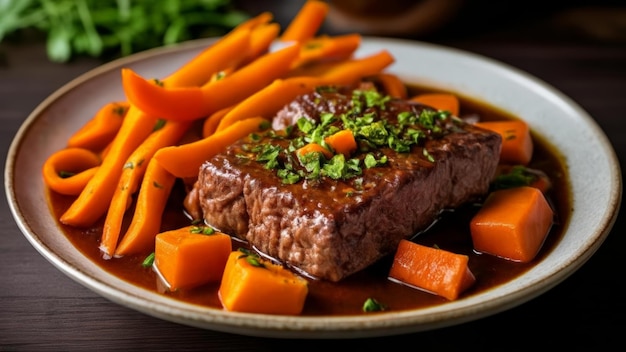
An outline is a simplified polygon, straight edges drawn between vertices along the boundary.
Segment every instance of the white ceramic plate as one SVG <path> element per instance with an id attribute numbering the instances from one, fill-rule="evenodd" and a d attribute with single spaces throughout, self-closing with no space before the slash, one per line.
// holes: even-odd
<path id="1" fill-rule="evenodd" d="M 401 75 L 407 82 L 450 90 L 490 103 L 525 119 L 531 127 L 558 148 L 566 158 L 572 182 L 573 212 L 564 236 L 549 255 L 524 275 L 510 282 L 470 297 L 428 308 L 411 311 L 347 317 L 291 317 L 236 313 L 184 303 L 132 285 L 104 271 L 74 248 L 58 227 L 47 206 L 44 186 L 40 177 L 42 164 L 51 153 L 64 147 L 68 136 L 79 128 L 96 109 L 107 102 L 125 98 L 121 87 L 120 68 L 129 66 L 144 77 L 165 77 L 209 44 L 210 40 L 193 41 L 179 46 L 152 50 L 112 62 L 91 71 L 68 83 L 40 104 L 27 119 L 15 137 L 8 154 L 5 172 L 6 194 L 16 222 L 30 243 L 49 261 L 68 276 L 99 294 L 117 303 L 159 318 L 202 328 L 256 336 L 302 338 L 351 338 L 390 335 L 438 328 L 481 318 L 511 308 L 529 300 L 557 285 L 585 263 L 604 241 L 614 223 L 621 200 L 622 187 L 621 174 L 615 154 L 607 138 L 591 117 L 574 102 L 545 83 L 520 71 L 489 59 L 465 52 L 423 43 L 373 38 L 364 38 L 359 56 L 386 48 L 398 59 L 390 70 Z"/>

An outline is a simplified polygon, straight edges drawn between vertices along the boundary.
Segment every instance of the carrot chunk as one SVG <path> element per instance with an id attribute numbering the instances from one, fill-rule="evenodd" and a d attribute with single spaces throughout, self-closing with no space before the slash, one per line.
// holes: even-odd
<path id="1" fill-rule="evenodd" d="M 207 234 L 203 230 L 211 228 L 199 226 L 188 226 L 182 228 L 164 232 L 157 234 L 155 241 L 155 265 L 159 272 L 169 285 L 170 290 L 184 289 L 196 287 L 200 285 L 220 281 L 228 258 L 232 250 L 231 236 L 218 232 Z"/>
<path id="2" fill-rule="evenodd" d="M 500 157 L 500 162 L 502 163 L 527 165 L 531 160 L 533 152 L 533 144 L 530 129 L 527 123 L 521 120 L 508 120 L 506 121 L 489 121 L 479 122 L 474 125 L 499 133 L 502 137 L 502 147 Z"/>
<path id="3" fill-rule="evenodd" d="M 308 293 L 308 284 L 306 280 L 281 266 L 252 254 L 248 254 L 240 251 L 232 251 L 229 257 L 224 272 L 219 290 L 219 296 L 224 308 L 230 311 L 270 314 L 297 315 L 301 313 Z"/>
<path id="4" fill-rule="evenodd" d="M 357 143 L 352 131 L 346 129 L 338 132 L 325 138 L 326 143 L 332 148 L 335 153 L 339 153 L 344 155 L 345 157 L 349 157 L 352 153 L 356 151 L 357 147 Z"/>
<path id="5" fill-rule="evenodd" d="M 487 198 L 481 209 L 472 219 L 470 223 L 470 229 L 475 251 L 486 253 L 514 261 L 527 262 L 533 260 L 544 242 L 553 223 L 553 211 L 539 188 L 527 186 L 498 190 L 491 193 Z"/>
<path id="6" fill-rule="evenodd" d="M 333 155 L 332 152 L 321 145 L 317 143 L 313 142 L 306 144 L 298 149 L 296 154 L 300 157 L 301 157 L 309 153 L 321 153 L 328 159 L 332 158 Z"/>
<path id="7" fill-rule="evenodd" d="M 329 6 L 325 1 L 311 0 L 307 0 L 302 7 L 288 25 L 280 39 L 283 41 L 298 41 L 302 42 L 314 37 L 324 21 L 329 10 Z"/>
<path id="8" fill-rule="evenodd" d="M 458 298 L 460 294 L 474 284 L 475 278 L 468 266 L 469 256 L 458 254 L 437 248 L 424 246 L 407 240 L 402 240 L 399 244 L 389 274 L 389 278 L 432 293 L 453 301 Z"/>
<path id="9" fill-rule="evenodd" d="M 460 103 L 458 98 L 456 95 L 447 93 L 423 93 L 411 98 L 411 100 L 431 107 L 440 110 L 449 111 L 453 116 L 458 116 L 460 112 Z"/>

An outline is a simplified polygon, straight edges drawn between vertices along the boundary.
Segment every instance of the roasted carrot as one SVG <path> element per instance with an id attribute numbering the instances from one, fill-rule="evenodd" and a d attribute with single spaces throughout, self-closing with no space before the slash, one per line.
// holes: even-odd
<path id="1" fill-rule="evenodd" d="M 272 43 L 277 38 L 280 31 L 280 25 L 277 23 L 269 23 L 264 25 L 263 25 L 256 28 L 251 32 L 250 47 L 248 55 L 248 59 L 243 62 L 246 64 L 250 62 L 264 54 L 266 54 Z"/>
<path id="2" fill-rule="evenodd" d="M 253 117 L 236 122 L 227 128 L 195 142 L 181 145 L 162 148 L 155 154 L 154 158 L 169 172 L 176 177 L 185 178 L 196 177 L 202 163 L 216 154 L 222 151 L 229 145 L 251 133 L 258 131 L 269 126 L 267 120 L 261 117 Z"/>
<path id="3" fill-rule="evenodd" d="M 237 121 L 256 116 L 261 116 L 269 119 L 282 107 L 299 95 L 312 92 L 316 86 L 324 84 L 326 81 L 320 79 L 307 77 L 295 77 L 287 79 L 278 79 L 274 81 L 269 85 L 256 92 L 237 104 L 221 118 L 217 127 L 217 132 L 227 128 Z"/>
<path id="4" fill-rule="evenodd" d="M 243 62 L 246 58 L 245 54 L 250 49 L 252 34 L 255 29 L 269 23 L 273 17 L 270 13 L 264 12 L 243 22 L 210 46 L 203 50 L 195 57 L 166 78 L 164 84 L 168 87 L 176 87 L 199 86 L 207 82 L 212 74 L 228 67 L 234 67 Z"/>
<path id="5" fill-rule="evenodd" d="M 407 240 L 401 240 L 396 251 L 389 274 L 389 278 L 443 297 L 449 300 L 455 300 L 475 282 L 475 277 L 468 266 L 469 258 L 468 256 L 433 247 L 424 246 Z"/>
<path id="6" fill-rule="evenodd" d="M 378 74 L 395 61 L 394 57 L 386 50 L 382 50 L 376 53 L 372 54 L 365 57 L 346 60 L 338 62 L 336 65 L 333 65 L 322 74 L 321 77 L 334 84 L 351 84 L 361 78 Z"/>
<path id="7" fill-rule="evenodd" d="M 425 105 L 429 106 L 436 109 L 450 112 L 453 116 L 458 116 L 460 112 L 460 103 L 458 98 L 456 95 L 447 93 L 424 93 L 411 98 L 411 100 L 419 103 Z"/>
<path id="8" fill-rule="evenodd" d="M 231 311 L 268 314 L 297 315 L 301 313 L 308 293 L 308 284 L 306 280 L 281 266 L 252 254 L 239 251 L 234 251 L 229 255 L 218 293 L 222 304 L 225 309 Z"/>
<path id="9" fill-rule="evenodd" d="M 357 147 L 357 143 L 352 131 L 345 129 L 325 138 L 325 142 L 332 148 L 335 153 L 342 153 L 345 157 L 349 157 L 352 153 L 356 151 Z"/>
<path id="10" fill-rule="evenodd" d="M 283 41 L 292 41 L 303 42 L 314 37 L 317 32 L 323 23 L 329 10 L 329 6 L 326 2 L 315 0 L 307 0 L 300 9 L 288 25 L 280 38 Z"/>
<path id="11" fill-rule="evenodd" d="M 69 138 L 67 146 L 72 147 L 84 148 L 96 151 L 101 151 L 112 141 L 119 130 L 122 124 L 123 119 L 129 107 L 128 102 L 111 102 L 102 106 L 91 119 Z"/>
<path id="12" fill-rule="evenodd" d="M 528 262 L 534 259 L 545 240 L 553 223 L 554 213 L 541 191 L 534 187 L 523 186 L 514 188 L 498 190 L 490 193 L 480 210 L 470 221 L 470 230 L 475 251 L 486 253 L 514 261 Z"/>
<path id="13" fill-rule="evenodd" d="M 231 236 L 220 232 L 214 232 L 211 228 L 193 225 L 156 234 L 154 254 L 155 252 L 154 265 L 165 281 L 170 290 L 188 289 L 209 283 L 216 283 L 221 280 L 227 260 L 232 250 Z"/>
<path id="14" fill-rule="evenodd" d="M 93 176 L 101 163 L 100 157 L 92 151 L 84 148 L 70 147 L 58 151 L 52 154 L 44 163 L 42 172 L 45 184 L 52 190 L 60 194 L 69 195 L 79 195 Z"/>
<path id="15" fill-rule="evenodd" d="M 149 161 L 143 178 L 140 187 L 133 216 L 129 227 L 120 242 L 115 251 L 117 257 L 131 254 L 151 252 L 154 248 L 154 241 L 155 237 L 160 231 L 162 216 L 164 210 L 176 178 L 168 172 L 152 157 Z"/>
<path id="16" fill-rule="evenodd" d="M 194 120 L 208 116 L 221 109 L 235 104 L 269 84 L 275 79 L 282 77 L 287 73 L 292 62 L 297 57 L 299 50 L 299 45 L 292 45 L 279 50 L 262 56 L 225 78 L 200 87 L 173 88 L 169 89 L 152 84 L 128 68 L 122 70 L 122 77 L 123 87 L 129 101 L 150 114 L 173 120 L 186 121 Z"/>
<path id="17" fill-rule="evenodd" d="M 502 138 L 502 146 L 500 154 L 500 162 L 507 164 L 516 164 L 527 165 L 532 158 L 534 147 L 529 126 L 525 121 L 519 120 L 508 120 L 504 121 L 492 121 L 476 122 L 476 126 L 496 132 L 500 134 Z"/>
<path id="18" fill-rule="evenodd" d="M 292 65 L 292 69 L 316 62 L 338 61 L 350 58 L 359 46 L 361 41 L 361 36 L 358 34 L 345 34 L 347 35 L 329 36 L 322 36 L 313 38 L 304 42 L 301 48 L 299 56 Z"/>
<path id="19" fill-rule="evenodd" d="M 404 83 L 396 74 L 385 72 L 381 72 L 371 77 L 372 80 L 380 85 L 384 93 L 392 97 L 402 99 L 406 99 L 408 94 L 406 85 Z"/>
<path id="20" fill-rule="evenodd" d="M 124 215 L 132 202 L 132 196 L 137 190 L 142 177 L 144 176 L 148 162 L 159 149 L 176 144 L 188 129 L 191 124 L 186 122 L 166 121 L 164 126 L 151 134 L 129 157 L 125 164 L 116 189 L 111 201 L 109 207 L 104 223 L 102 236 L 100 245 L 100 249 L 106 257 L 114 254 L 121 232 Z"/>
<path id="21" fill-rule="evenodd" d="M 313 142 L 306 144 L 298 149 L 296 152 L 299 157 L 301 157 L 309 153 L 321 153 L 325 156 L 324 157 L 328 159 L 332 158 L 333 154 L 332 152 L 321 145 L 317 143 Z"/>
<path id="22" fill-rule="evenodd" d="M 202 133 L 202 137 L 205 138 L 211 135 L 216 131 L 219 124 L 223 117 L 234 108 L 230 106 L 217 111 L 210 116 L 205 119 L 203 123 Z"/>
<path id="23" fill-rule="evenodd" d="M 118 133 L 112 143 L 108 152 L 101 165 L 74 202 L 70 206 L 61 216 L 60 221 L 67 225 L 78 227 L 91 226 L 106 213 L 110 201 L 114 193 L 125 160 L 150 133 L 156 122 L 156 118 L 144 114 L 131 106 Z"/>

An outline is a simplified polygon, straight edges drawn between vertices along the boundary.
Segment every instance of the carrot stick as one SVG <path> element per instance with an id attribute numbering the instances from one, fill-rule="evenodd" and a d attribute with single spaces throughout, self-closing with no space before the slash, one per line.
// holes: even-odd
<path id="1" fill-rule="evenodd" d="M 490 130 L 499 133 L 502 138 L 502 146 L 500 154 L 500 163 L 527 165 L 532 158 L 533 150 L 533 143 L 529 126 L 525 121 L 519 120 L 508 120 L 506 121 L 492 121 L 476 122 L 476 126 Z"/>
<path id="2" fill-rule="evenodd" d="M 165 281 L 170 291 L 181 289 L 190 289 L 205 284 L 220 281 L 227 261 L 232 249 L 232 242 L 229 235 L 219 232 L 203 233 L 210 228 L 195 226 L 189 226 L 165 232 L 157 234 L 155 240 L 155 254 L 154 265 Z"/>
<path id="3" fill-rule="evenodd" d="M 220 300 L 225 309 L 232 311 L 269 314 L 297 315 L 301 313 L 308 293 L 308 284 L 306 280 L 281 266 L 252 254 L 247 254 L 240 251 L 233 251 L 229 255 L 218 292 Z"/>
<path id="4" fill-rule="evenodd" d="M 534 187 L 523 186 L 519 187 L 499 190 L 490 193 L 480 210 L 470 221 L 470 231 L 474 247 L 476 251 L 490 254 L 513 261 L 526 262 L 533 260 L 544 242 L 553 223 L 553 211 L 541 191 Z"/>
<path id="5" fill-rule="evenodd" d="M 324 21 L 329 10 L 329 6 L 326 2 L 314 0 L 307 0 L 288 25 L 285 30 L 280 39 L 283 41 L 290 41 L 303 42 L 313 37 L 319 29 Z"/>
<path id="6" fill-rule="evenodd" d="M 154 157 L 162 166 L 165 169 L 176 177 L 185 178 L 196 177 L 202 163 L 211 157 L 225 149 L 229 145 L 251 133 L 261 130 L 268 124 L 267 120 L 261 117 L 253 117 L 236 122 L 226 128 L 198 141 L 182 145 L 166 147 L 159 150 Z"/>
<path id="7" fill-rule="evenodd" d="M 154 248 L 154 241 L 155 237 L 160 231 L 162 215 L 176 178 L 168 172 L 153 158 L 148 163 L 145 174 L 141 183 L 134 213 L 129 228 L 120 242 L 115 251 L 116 257 L 132 254 L 151 252 Z"/>
<path id="8" fill-rule="evenodd" d="M 400 240 L 389 274 L 389 278 L 432 293 L 443 297 L 449 300 L 454 300 L 475 282 L 475 278 L 468 266 L 469 256 L 458 254 L 437 248 L 424 246 L 407 240 Z"/>
<path id="9" fill-rule="evenodd" d="M 78 195 L 84 188 L 88 182 L 94 175 L 101 162 L 100 157 L 92 151 L 87 149 L 74 147 L 70 147 L 58 151 L 53 154 L 45 161 L 42 172 L 45 184 L 51 189 L 59 194 L 70 195 Z"/>
<path id="10" fill-rule="evenodd" d="M 358 34 L 346 34 L 348 35 L 330 36 L 323 36 L 310 39 L 303 44 L 298 59 L 293 63 L 292 68 L 295 68 L 320 61 L 337 61 L 349 58 L 356 50 L 359 46 L 361 41 L 361 36 Z"/>
<path id="11" fill-rule="evenodd" d="M 350 156 L 357 148 L 357 143 L 352 131 L 346 129 L 338 132 L 325 138 L 325 142 L 332 148 L 335 153 L 339 153 L 343 154 L 346 158 Z"/>
<path id="12" fill-rule="evenodd" d="M 206 118 L 203 124 L 202 137 L 205 138 L 211 135 L 216 131 L 219 124 L 222 118 L 229 112 L 233 109 L 233 106 L 229 106 L 231 107 L 224 108 L 214 113 L 210 117 Z"/>
<path id="13" fill-rule="evenodd" d="M 95 151 L 99 151 L 105 148 L 113 139 L 121 127 L 123 119 L 129 107 L 128 102 L 111 102 L 102 106 L 91 119 L 69 138 L 67 146 L 72 147 L 86 148 Z"/>
<path id="14" fill-rule="evenodd" d="M 156 122 L 155 118 L 144 114 L 131 106 L 118 133 L 112 143 L 109 151 L 103 160 L 101 165 L 77 198 L 61 216 L 60 221 L 68 226 L 83 227 L 91 226 L 106 213 L 110 201 L 114 193 L 124 162 L 132 152 L 151 132 Z"/>
<path id="15" fill-rule="evenodd" d="M 213 44 L 204 50 L 185 65 L 181 67 L 165 79 L 168 87 L 200 86 L 206 82 L 212 74 L 230 66 L 235 66 L 242 62 L 244 58 L 240 53 L 245 53 L 249 49 L 251 34 L 254 29 L 267 23 L 274 17 L 269 13 L 262 13 L 259 15 L 249 19 L 240 24 Z"/>
<path id="16" fill-rule="evenodd" d="M 222 117 L 218 124 L 217 131 L 221 131 L 227 128 L 237 121 L 256 116 L 261 116 L 269 119 L 282 107 L 299 95 L 313 91 L 316 86 L 324 84 L 326 81 L 317 78 L 299 77 L 285 79 L 278 79 L 273 82 L 236 105 Z"/>
<path id="17" fill-rule="evenodd" d="M 252 62 L 255 59 L 266 53 L 274 40 L 277 38 L 280 31 L 280 25 L 277 23 L 271 23 L 255 28 L 251 33 L 249 55 L 249 57 L 246 61 L 246 63 Z"/>
<path id="18" fill-rule="evenodd" d="M 264 55 L 225 78 L 200 87 L 173 88 L 169 89 L 157 86 L 144 79 L 128 68 L 122 70 L 122 79 L 124 90 L 129 101 L 149 114 L 173 120 L 188 121 L 208 116 L 221 109 L 235 104 L 264 87 L 275 79 L 282 77 L 287 73 L 292 62 L 297 57 L 299 50 L 299 45 L 292 45 L 278 51 Z"/>
<path id="19" fill-rule="evenodd" d="M 384 93 L 392 97 L 400 99 L 406 99 L 408 95 L 406 85 L 402 81 L 397 75 L 385 72 L 381 72 L 373 76 L 372 79 L 376 82 L 381 85 Z"/>
<path id="20" fill-rule="evenodd" d="M 352 59 L 340 62 L 333 66 L 325 72 L 323 73 L 321 77 L 334 84 L 351 84 L 361 78 L 374 75 L 379 73 L 395 61 L 394 57 L 386 50 L 381 51 L 362 58 Z"/>
<path id="21" fill-rule="evenodd" d="M 449 111 L 453 116 L 458 116 L 460 112 L 460 103 L 457 96 L 453 94 L 443 93 L 424 93 L 411 98 L 411 100 L 419 103 L 425 105 L 429 106 L 436 109 L 441 110 Z"/>
<path id="22" fill-rule="evenodd" d="M 137 190 L 141 179 L 144 175 L 148 161 L 151 159 L 158 149 L 177 143 L 190 126 L 189 123 L 181 122 L 167 121 L 164 126 L 150 135 L 145 140 L 129 157 L 125 164 L 116 189 L 111 201 L 109 207 L 105 220 L 100 245 L 100 249 L 106 257 L 112 256 L 118 243 L 123 222 L 124 216 L 132 201 L 131 197 Z"/>

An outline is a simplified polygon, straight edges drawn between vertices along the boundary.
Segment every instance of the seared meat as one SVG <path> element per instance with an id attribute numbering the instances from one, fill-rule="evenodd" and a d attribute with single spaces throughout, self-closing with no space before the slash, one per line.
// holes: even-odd
<path id="1" fill-rule="evenodd" d="M 342 129 L 351 128 L 359 144 L 359 150 L 348 158 L 358 161 L 360 166 L 342 177 L 323 172 L 312 175 L 300 164 L 293 149 L 294 141 L 302 141 L 305 133 L 296 128 L 289 134 L 283 135 L 273 130 L 258 138 L 246 138 L 231 146 L 224 152 L 207 161 L 201 168 L 193 191 L 207 224 L 246 241 L 263 253 L 316 278 L 338 281 L 370 265 L 384 256 L 393 253 L 401 239 L 408 238 L 425 229 L 436 220 L 441 211 L 454 208 L 485 195 L 497 166 L 501 143 L 500 135 L 466 124 L 457 118 L 408 101 L 393 100 L 361 92 L 328 89 L 302 96 L 284 108 L 273 121 L 274 129 L 280 129 L 295 124 L 301 117 L 320 124 L 330 116 L 335 117 L 329 125 Z M 260 162 L 260 147 L 269 145 L 283 147 L 273 170 L 267 162 Z M 367 154 L 379 163 L 373 167 L 362 166 Z M 278 170 L 291 169 L 296 178 L 287 180 Z M 351 123 L 364 116 L 372 119 L 367 126 Z M 402 136 L 414 139 L 408 146 L 397 141 Z M 372 126 L 384 126 L 388 129 L 371 134 Z M 416 117 L 407 125 L 406 116 Z M 375 138 L 381 139 L 381 144 L 376 145 Z"/>

